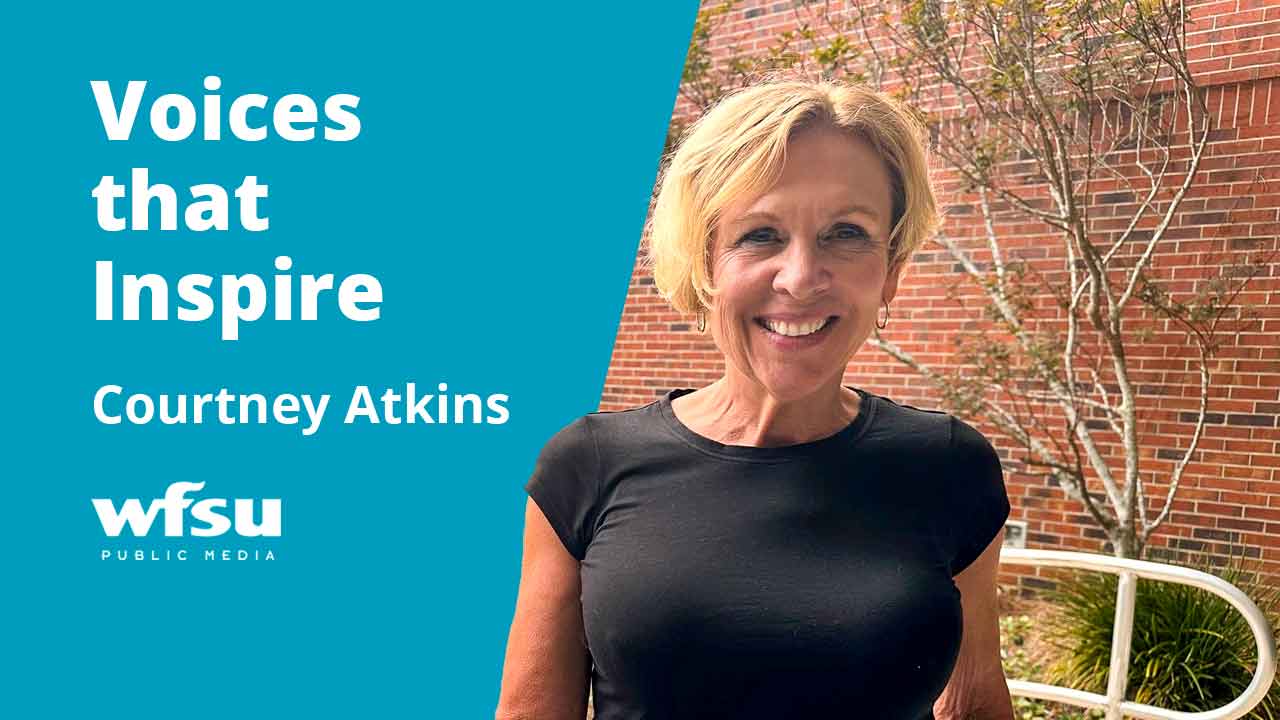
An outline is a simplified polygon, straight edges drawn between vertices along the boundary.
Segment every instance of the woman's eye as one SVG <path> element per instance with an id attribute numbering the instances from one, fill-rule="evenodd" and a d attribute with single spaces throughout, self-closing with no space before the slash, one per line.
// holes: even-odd
<path id="1" fill-rule="evenodd" d="M 841 224 L 832 228 L 827 237 L 839 240 L 860 240 L 869 239 L 869 235 L 861 226 L 849 224 Z"/>
<path id="2" fill-rule="evenodd" d="M 778 234 L 773 228 L 763 228 L 750 231 L 741 236 L 737 243 L 738 245 L 751 244 L 766 244 L 776 242 L 779 238 Z"/>

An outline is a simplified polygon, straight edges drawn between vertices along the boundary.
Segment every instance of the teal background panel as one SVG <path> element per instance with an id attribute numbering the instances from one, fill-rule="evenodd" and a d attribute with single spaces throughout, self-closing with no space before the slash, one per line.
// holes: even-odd
<path id="1" fill-rule="evenodd" d="M 6 513 L 0 528 L 0 718 L 492 717 L 517 583 L 526 480 L 542 443 L 562 425 L 597 406 L 697 3 L 612 3 L 268 5 L 32 5 L 8 10 L 3 40 L 5 110 L 0 116 L 4 163 L 5 322 L 2 487 Z M 282 254 L 293 258 L 293 273 L 374 274 L 385 288 L 380 321 L 359 324 L 341 317 L 330 295 L 318 321 L 244 323 L 238 342 L 221 341 L 217 322 L 94 321 L 94 261 L 112 260 L 118 273 L 274 275 L 272 260 Z M 201 101 L 205 75 L 219 75 L 224 109 L 240 94 L 358 94 L 361 134 L 353 142 L 242 142 L 225 130 L 223 141 L 160 142 L 147 125 L 150 100 L 170 91 Z M 217 232 L 102 232 L 89 193 L 104 174 L 123 180 L 135 166 L 179 190 L 207 181 L 233 188 L 248 174 L 268 185 L 268 232 Z M 333 396 L 319 433 L 278 425 L 102 425 L 92 415 L 92 396 L 105 383 L 144 393 L 329 393 Z M 158 527 L 144 538 L 106 538 L 89 499 L 157 498 L 176 481 L 207 483 L 199 498 L 283 498 L 282 537 L 165 538 Z M 401 388 L 410 381 L 427 393 L 444 381 L 454 393 L 509 394 L 506 425 L 343 425 L 341 420 L 354 387 Z M 107 142 L 89 81 L 108 80 L 119 98 L 128 79 L 149 81 L 132 140 Z M 272 550 L 275 561 L 103 561 L 102 549 L 170 551 L 179 547 Z"/>

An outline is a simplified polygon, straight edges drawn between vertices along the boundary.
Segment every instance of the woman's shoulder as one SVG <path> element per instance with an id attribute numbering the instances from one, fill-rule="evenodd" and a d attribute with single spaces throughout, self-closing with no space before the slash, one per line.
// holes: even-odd
<path id="1" fill-rule="evenodd" d="M 908 446 L 914 451 L 937 450 L 945 453 L 951 461 L 964 458 L 986 460 L 995 453 L 993 446 L 983 433 L 972 424 L 956 415 L 943 410 L 922 408 L 877 395 L 875 430 L 882 439 L 895 438 Z"/>
<path id="2" fill-rule="evenodd" d="M 941 410 L 921 408 L 880 395 L 873 395 L 875 407 L 874 423 L 871 429 L 876 436 L 882 440 L 897 439 L 908 444 L 914 449 L 919 450 L 933 446 L 946 447 L 951 441 L 953 415 Z"/>
<path id="3" fill-rule="evenodd" d="M 660 420 L 663 402 L 669 402 L 668 396 L 666 395 L 646 404 L 617 410 L 601 410 L 584 415 L 581 420 L 591 427 L 591 432 L 609 434 L 650 427 Z"/>
<path id="4" fill-rule="evenodd" d="M 596 411 L 582 415 L 561 428 L 548 442 L 547 447 L 564 452 L 579 454 L 588 451 L 598 456 L 602 448 L 615 449 L 620 445 L 645 443 L 661 424 L 660 405 L 664 400 L 659 399 L 645 405 L 619 410 Z"/>

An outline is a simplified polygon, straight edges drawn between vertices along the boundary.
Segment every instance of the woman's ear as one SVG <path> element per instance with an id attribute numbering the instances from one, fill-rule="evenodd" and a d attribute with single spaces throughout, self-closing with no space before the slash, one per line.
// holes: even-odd
<path id="1" fill-rule="evenodd" d="M 896 295 L 901 274 L 906 263 L 905 259 L 901 259 L 890 266 L 884 285 L 882 293 L 882 301 L 887 304 L 891 302 Z"/>

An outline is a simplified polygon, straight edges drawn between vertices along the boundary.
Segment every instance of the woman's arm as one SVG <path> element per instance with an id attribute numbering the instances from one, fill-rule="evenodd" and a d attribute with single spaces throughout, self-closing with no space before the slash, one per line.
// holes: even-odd
<path id="1" fill-rule="evenodd" d="M 582 720 L 586 715 L 588 679 L 590 668 L 583 627 L 580 593 L 579 563 L 566 549 L 537 504 L 530 499 L 527 503 L 521 576 L 514 618 L 510 630 L 496 720 Z"/>
<path id="2" fill-rule="evenodd" d="M 1013 712 L 1001 661 L 996 582 L 1002 535 L 998 535 L 976 560 L 954 578 L 960 592 L 963 612 L 963 637 L 956 665 L 948 684 L 934 706 L 935 717 L 939 720 L 1012 720 Z"/>

